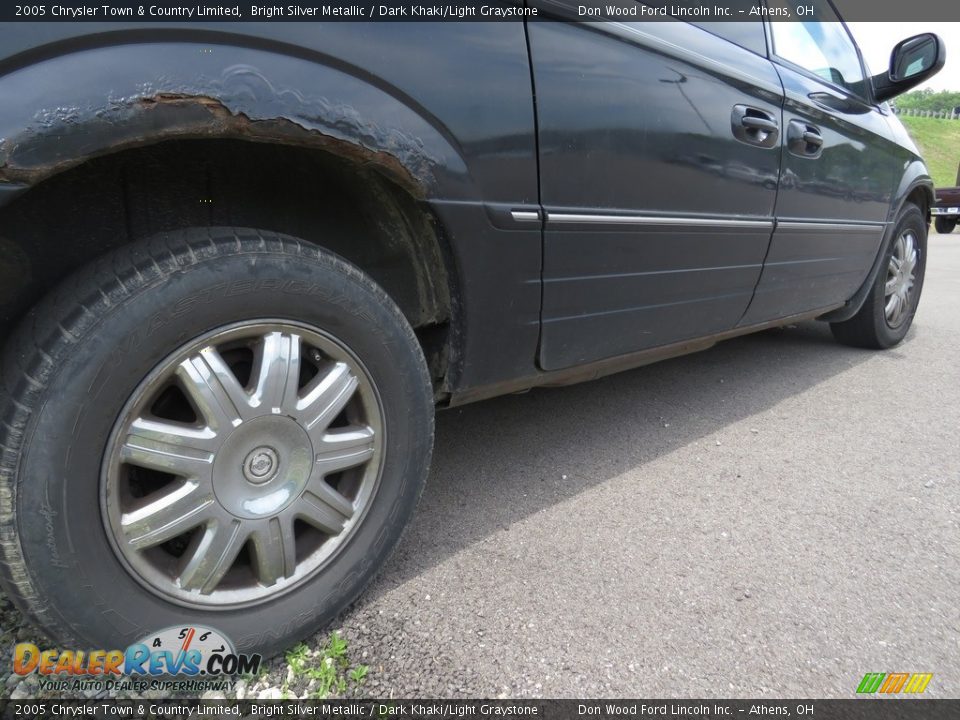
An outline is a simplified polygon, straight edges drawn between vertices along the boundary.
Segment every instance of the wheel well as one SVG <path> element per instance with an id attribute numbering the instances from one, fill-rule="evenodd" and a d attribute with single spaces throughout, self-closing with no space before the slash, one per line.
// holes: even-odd
<path id="1" fill-rule="evenodd" d="M 923 186 L 917 186 L 907 196 L 906 201 L 914 204 L 919 207 L 922 213 L 929 223 L 930 219 L 929 212 L 933 200 L 928 189 Z"/>
<path id="2" fill-rule="evenodd" d="M 454 353 L 451 347 L 455 292 L 453 264 L 439 225 L 423 205 L 372 167 L 325 151 L 237 140 L 172 140 L 97 158 L 39 183 L 0 213 L 0 332 L 5 333 L 50 287 L 93 258 L 157 232 L 193 226 L 244 226 L 286 233 L 335 252 L 365 271 L 393 298 L 416 331 L 430 366 L 438 396 L 446 390 L 445 379 Z"/>

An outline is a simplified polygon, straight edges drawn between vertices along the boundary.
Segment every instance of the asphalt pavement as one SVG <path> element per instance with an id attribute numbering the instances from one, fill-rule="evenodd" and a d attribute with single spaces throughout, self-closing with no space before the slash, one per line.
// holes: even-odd
<path id="1" fill-rule="evenodd" d="M 444 412 L 438 416 L 434 466 L 416 520 L 384 574 L 342 621 L 352 657 L 371 665 L 366 692 L 374 696 L 851 697 L 865 672 L 933 672 L 927 696 L 960 698 L 960 234 L 931 237 L 925 289 L 913 328 L 902 346 L 883 352 L 850 349 L 834 342 L 826 324 L 808 323 L 728 341 L 708 351 L 573 387 L 538 390 Z"/>

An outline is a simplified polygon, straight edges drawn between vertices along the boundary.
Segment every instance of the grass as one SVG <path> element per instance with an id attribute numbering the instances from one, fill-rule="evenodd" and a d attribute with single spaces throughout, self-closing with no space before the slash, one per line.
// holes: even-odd
<path id="1" fill-rule="evenodd" d="M 351 689 L 356 689 L 363 685 L 370 669 L 365 665 L 355 665 L 352 669 L 347 653 L 348 645 L 338 632 L 333 632 L 324 646 L 314 651 L 302 642 L 286 653 L 286 660 L 295 677 L 316 681 L 314 696 L 319 699 L 324 699 L 332 695 L 343 696 Z M 287 688 L 283 688 L 286 695 Z"/>
<path id="2" fill-rule="evenodd" d="M 899 116 L 918 146 L 929 168 L 936 187 L 954 187 L 957 183 L 958 162 L 960 164 L 960 120 L 952 120 L 921 117 Z"/>

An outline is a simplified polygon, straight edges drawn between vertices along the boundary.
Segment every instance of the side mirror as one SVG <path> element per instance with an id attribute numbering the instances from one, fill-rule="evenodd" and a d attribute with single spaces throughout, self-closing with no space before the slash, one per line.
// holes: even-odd
<path id="1" fill-rule="evenodd" d="M 926 33 L 906 39 L 897 44 L 891 54 L 889 71 L 874 76 L 872 80 L 876 101 L 883 102 L 901 94 L 920 84 L 937 73 L 944 65 L 946 58 L 945 44 L 940 37 L 932 33 Z"/>

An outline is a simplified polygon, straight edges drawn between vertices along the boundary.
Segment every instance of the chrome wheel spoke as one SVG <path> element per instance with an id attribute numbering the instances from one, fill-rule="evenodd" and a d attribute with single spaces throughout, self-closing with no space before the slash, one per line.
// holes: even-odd
<path id="1" fill-rule="evenodd" d="M 133 421 L 121 448 L 121 458 L 130 465 L 186 477 L 202 477 L 210 473 L 219 437 L 209 428 L 198 429 L 167 422 L 141 418 Z"/>
<path id="2" fill-rule="evenodd" d="M 267 412 L 278 414 L 295 407 L 297 402 L 300 367 L 301 338 L 297 335 L 278 332 L 271 332 L 264 337 L 258 347 L 254 375 L 256 382 L 253 395 L 255 404 Z"/>
<path id="3" fill-rule="evenodd" d="M 898 317 L 901 303 L 901 299 L 899 294 L 895 293 L 890 296 L 890 297 L 885 306 L 885 314 L 888 320 L 893 324 L 895 323 Z"/>
<path id="4" fill-rule="evenodd" d="M 311 481 L 302 497 L 295 506 L 297 516 L 328 534 L 335 535 L 341 532 L 345 523 L 353 516 L 354 508 L 352 503 L 327 483 L 321 476 L 317 476 Z"/>
<path id="5" fill-rule="evenodd" d="M 280 579 L 292 576 L 296 568 L 296 546 L 292 520 L 284 517 L 270 519 L 263 528 L 253 533 L 251 537 L 253 542 L 257 576 L 263 585 L 268 586 L 275 584 Z"/>
<path id="6" fill-rule="evenodd" d="M 176 373 L 182 386 L 196 406 L 202 417 L 215 431 L 225 432 L 241 423 L 245 416 L 249 416 L 249 398 L 233 373 L 225 364 L 217 351 L 212 348 L 205 348 L 197 354 L 183 361 L 178 368 Z"/>
<path id="7" fill-rule="evenodd" d="M 907 234 L 902 234 L 898 239 L 896 245 L 896 250 L 895 255 L 898 262 L 898 267 L 902 264 L 906 254 Z"/>
<path id="8" fill-rule="evenodd" d="M 903 273 L 906 278 L 912 280 L 914 276 L 914 271 L 917 259 L 917 254 L 916 249 L 911 246 L 910 251 L 903 264 Z"/>
<path id="9" fill-rule="evenodd" d="M 905 232 L 901 237 L 902 246 L 903 250 L 901 254 L 901 258 L 908 258 L 913 254 L 915 247 L 915 239 L 912 232 Z"/>
<path id="10" fill-rule="evenodd" d="M 178 579 L 181 587 L 187 590 L 208 593 L 212 591 L 231 567 L 246 539 L 240 520 L 226 520 L 218 519 L 208 524 L 184 556 L 184 563 Z"/>
<path id="11" fill-rule="evenodd" d="M 298 418 L 314 439 L 323 433 L 342 411 L 353 396 L 358 386 L 358 380 L 345 362 L 337 362 L 325 372 L 321 372 L 305 389 L 303 396 L 297 404 Z"/>
<path id="12" fill-rule="evenodd" d="M 121 519 L 123 530 L 130 544 L 138 548 L 149 548 L 172 539 L 202 524 L 208 517 L 208 510 L 215 500 L 209 489 L 194 481 L 184 481 L 136 510 L 123 514 Z"/>
<path id="13" fill-rule="evenodd" d="M 907 305 L 907 299 L 905 293 L 899 292 L 896 296 L 898 300 L 894 313 L 894 322 L 898 325 L 906 311 Z"/>
<path id="14" fill-rule="evenodd" d="M 365 426 L 339 429 L 325 433 L 322 437 L 320 443 L 315 444 L 316 459 L 316 469 L 324 475 L 337 472 L 361 465 L 373 456 L 375 435 L 371 428 Z"/>
<path id="15" fill-rule="evenodd" d="M 901 308 L 901 314 L 904 314 L 908 311 L 910 299 L 910 290 L 909 285 L 905 283 L 900 292 Z"/>

